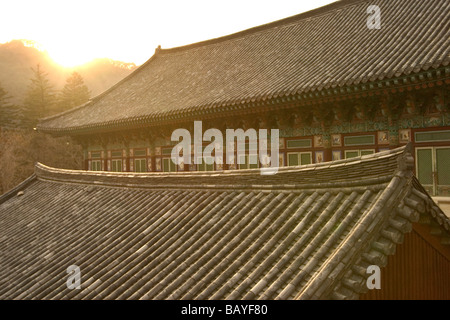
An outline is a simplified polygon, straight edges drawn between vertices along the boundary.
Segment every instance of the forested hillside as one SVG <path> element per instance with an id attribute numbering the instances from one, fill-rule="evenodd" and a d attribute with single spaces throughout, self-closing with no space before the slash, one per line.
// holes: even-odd
<path id="1" fill-rule="evenodd" d="M 86 64 L 73 68 L 65 68 L 55 63 L 46 52 L 40 51 L 33 47 L 25 46 L 21 40 L 14 40 L 0 45 L 0 83 L 3 88 L 11 97 L 11 102 L 15 104 L 22 104 L 32 75 L 31 68 L 35 68 L 37 64 L 40 64 L 41 68 L 47 72 L 50 82 L 58 89 L 62 88 L 66 79 L 75 71 L 79 73 L 87 86 L 91 92 L 91 96 L 96 96 L 116 83 L 137 68 L 134 63 L 129 63 L 111 60 L 106 58 L 102 59 L 96 59 Z"/>
<path id="2" fill-rule="evenodd" d="M 107 89 L 125 77 L 137 67 L 133 64 L 115 61 L 108 59 L 98 59 L 76 68 L 64 68 L 51 60 L 47 53 L 25 45 L 22 41 L 15 40 L 5 44 L 0 44 L 0 194 L 9 190 L 31 175 L 34 170 L 35 161 L 54 167 L 71 169 L 81 169 L 83 159 L 81 147 L 67 137 L 57 138 L 38 132 L 33 129 L 40 118 L 76 107 Z"/>

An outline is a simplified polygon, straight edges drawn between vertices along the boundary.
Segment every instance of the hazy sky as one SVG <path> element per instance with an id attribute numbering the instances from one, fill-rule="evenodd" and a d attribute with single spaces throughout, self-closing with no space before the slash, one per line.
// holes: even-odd
<path id="1" fill-rule="evenodd" d="M 64 65 L 71 66 L 89 61 L 95 58 L 107 57 L 112 59 L 141 64 L 152 56 L 156 47 L 169 48 L 188 44 L 221 36 L 294 15 L 335 1 L 333 0 L 224 0 L 220 1 L 192 0 L 157 0 L 86 0 L 0 0 L 0 44 L 15 39 L 29 39 L 37 41 L 49 54 L 57 62 Z"/>

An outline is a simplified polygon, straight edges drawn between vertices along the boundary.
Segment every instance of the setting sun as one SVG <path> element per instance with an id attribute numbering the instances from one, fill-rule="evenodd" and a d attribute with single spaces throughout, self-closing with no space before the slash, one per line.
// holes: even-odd
<path id="1" fill-rule="evenodd" d="M 33 40 L 21 39 L 20 41 L 27 47 L 32 47 L 42 52 L 44 52 L 56 63 L 63 67 L 72 68 L 83 64 L 93 59 L 93 58 L 88 52 L 84 52 L 81 50 L 67 50 L 66 48 L 58 46 L 52 47 L 47 47 Z"/>
<path id="2" fill-rule="evenodd" d="M 64 67 L 70 68 L 78 66 L 88 62 L 95 58 L 89 51 L 79 50 L 69 50 L 57 46 L 55 47 L 50 47 L 46 48 L 46 50 L 53 61 L 60 65 Z"/>
<path id="3" fill-rule="evenodd" d="M 66 67 L 73 67 L 90 61 L 96 58 L 107 58 L 127 62 L 133 62 L 138 65 L 143 63 L 152 56 L 156 47 L 160 45 L 164 48 L 180 46 L 221 36 L 290 16 L 332 2 L 332 0 L 322 0 L 312 3 L 295 0 L 282 0 L 275 2 L 267 0 L 247 1 L 230 0 L 226 4 L 204 0 L 163 2 L 130 0 L 125 3 L 116 1 L 96 0 L 61 1 L 51 0 L 32 1 L 28 0 L 2 2 L 2 12 L 5 13 L 0 21 L 0 43 L 8 42 L 14 39 L 30 39 L 39 43 L 41 50 L 45 50 L 56 63 Z"/>

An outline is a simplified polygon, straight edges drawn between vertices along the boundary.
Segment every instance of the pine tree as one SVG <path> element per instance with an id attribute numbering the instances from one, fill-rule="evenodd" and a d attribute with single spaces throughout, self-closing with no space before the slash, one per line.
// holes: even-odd
<path id="1" fill-rule="evenodd" d="M 0 85 L 0 127 L 9 127 L 16 126 L 20 122 L 19 117 L 18 107 L 10 103 L 11 96 L 9 96 L 7 91 Z"/>
<path id="2" fill-rule="evenodd" d="M 9 103 L 9 97 L 7 92 L 0 86 L 0 126 L 5 126 L 8 120 L 9 112 L 11 106 Z"/>
<path id="3" fill-rule="evenodd" d="M 84 83 L 83 79 L 79 73 L 73 72 L 70 77 L 67 78 L 66 83 L 61 92 L 58 100 L 59 111 L 67 110 L 80 105 L 88 101 L 90 97 L 90 92 L 87 87 Z"/>
<path id="4" fill-rule="evenodd" d="M 38 63 L 36 69 L 31 68 L 33 72 L 33 77 L 30 79 L 31 81 L 26 97 L 24 101 L 25 111 L 26 112 L 25 117 L 32 125 L 36 124 L 38 119 L 47 116 L 51 114 L 54 108 L 55 98 L 53 86 L 50 82 L 48 78 L 48 74 L 42 70 L 42 69 Z"/>

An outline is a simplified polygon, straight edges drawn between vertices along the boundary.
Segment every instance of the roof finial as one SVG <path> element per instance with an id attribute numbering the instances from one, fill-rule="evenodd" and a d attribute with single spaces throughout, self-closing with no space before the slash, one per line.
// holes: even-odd
<path id="1" fill-rule="evenodd" d="M 157 45 L 159 46 L 155 49 L 155 54 L 159 53 L 161 49 L 161 45 Z"/>
<path id="2" fill-rule="evenodd" d="M 404 148 L 403 154 L 401 156 L 397 158 L 398 168 L 399 170 L 404 171 L 409 171 L 412 175 L 412 170 L 414 170 L 414 159 L 412 155 L 412 144 L 410 141 Z"/>

